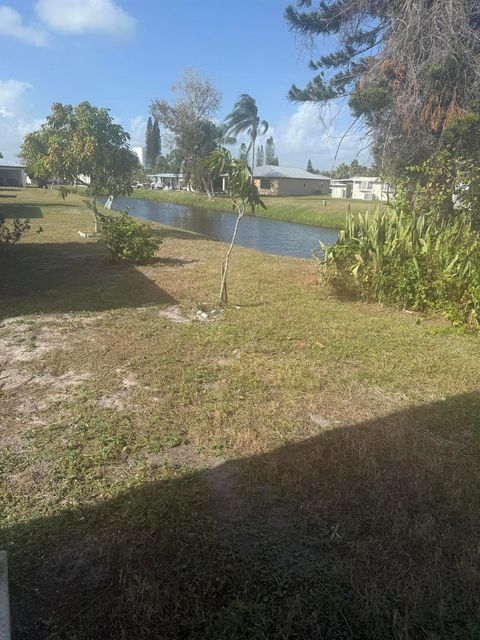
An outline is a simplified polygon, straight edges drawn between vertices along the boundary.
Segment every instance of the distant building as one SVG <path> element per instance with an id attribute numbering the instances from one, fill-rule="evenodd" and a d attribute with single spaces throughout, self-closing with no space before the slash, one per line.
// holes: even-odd
<path id="1" fill-rule="evenodd" d="M 333 180 L 331 186 L 331 194 L 332 198 L 348 198 L 365 200 L 370 201 L 387 201 L 395 196 L 395 187 L 388 183 L 383 182 L 380 177 L 368 177 L 356 176 L 355 177 L 339 180 Z"/>
<path id="2" fill-rule="evenodd" d="M 145 154 L 145 148 L 140 146 L 138 146 L 132 148 L 132 152 L 137 156 L 142 167 L 144 166 Z"/>
<path id="3" fill-rule="evenodd" d="M 158 188 L 185 189 L 187 185 L 187 181 L 184 174 L 168 173 L 159 173 L 157 174 L 150 174 L 146 176 L 147 180 L 153 185 Z"/>
<path id="4" fill-rule="evenodd" d="M 332 198 L 350 198 L 352 194 L 352 182 L 347 179 L 343 180 L 331 180 L 331 194 Z"/>
<path id="5" fill-rule="evenodd" d="M 27 183 L 26 165 L 21 162 L 7 160 L 9 159 L 0 158 L 0 187 L 26 187 Z"/>
<path id="6" fill-rule="evenodd" d="M 266 165 L 255 168 L 253 173 L 254 181 L 261 195 L 284 196 L 293 196 L 312 195 L 316 194 L 323 195 L 328 195 L 330 191 L 330 178 L 325 176 L 311 173 L 301 169 L 269 165 Z"/>

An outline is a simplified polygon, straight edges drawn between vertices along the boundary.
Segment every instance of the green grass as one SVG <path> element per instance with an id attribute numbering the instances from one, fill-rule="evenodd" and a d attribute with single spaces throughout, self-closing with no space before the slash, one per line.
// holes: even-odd
<path id="1" fill-rule="evenodd" d="M 313 196 L 279 197 L 267 196 L 262 198 L 268 209 L 258 209 L 256 215 L 261 217 L 331 228 L 340 228 L 344 225 L 346 214 L 349 208 L 353 213 L 366 211 L 375 207 L 375 203 L 367 202 L 361 200 L 341 199 L 334 199 L 328 196 Z M 216 196 L 214 200 L 209 200 L 205 194 L 174 191 L 135 190 L 132 197 L 169 202 L 179 204 L 183 204 L 216 210 L 231 211 L 233 206 L 226 196 Z"/>
<path id="2" fill-rule="evenodd" d="M 441 319 L 333 298 L 319 286 L 316 263 L 234 248 L 229 283 L 230 308 L 218 314 L 219 265 L 226 245 L 170 228 L 156 259 L 143 267 L 116 266 L 94 241 L 80 239 L 77 230 L 91 228 L 91 218 L 78 195 L 62 203 L 51 191 L 0 191 L 1 215 L 38 214 L 26 239 L 0 257 L 0 456 L 2 528 L 0 546 L 9 551 L 15 637 L 47 639 L 142 638 L 180 639 L 393 638 L 476 639 L 479 633 L 478 532 L 480 528 L 480 393 L 480 343 L 477 335 L 461 334 Z"/>

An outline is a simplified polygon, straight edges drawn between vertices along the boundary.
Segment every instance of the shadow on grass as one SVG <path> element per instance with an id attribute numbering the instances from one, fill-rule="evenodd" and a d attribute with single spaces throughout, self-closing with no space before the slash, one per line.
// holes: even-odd
<path id="1" fill-rule="evenodd" d="M 43 218 L 42 208 L 37 204 L 9 203 L 3 208 L 0 204 L 0 215 L 8 220 L 9 219 L 29 218 L 30 219 Z"/>
<path id="2" fill-rule="evenodd" d="M 176 300 L 133 266 L 113 263 L 108 253 L 95 243 L 21 243 L 8 248 L 0 259 L 0 298 L 3 302 L 0 312 L 0 317 L 24 314 L 81 311 L 96 311 L 153 304 L 175 304 Z"/>
<path id="3" fill-rule="evenodd" d="M 478 533 L 480 529 L 480 471 L 479 462 L 480 394 L 470 394 L 411 409 L 357 425 L 326 429 L 319 435 L 255 457 L 211 465 L 203 470 L 177 469 L 176 479 L 147 483 L 107 501 L 64 509 L 55 517 L 36 519 L 5 530 L 4 544 L 9 549 L 15 638 L 140 639 L 355 639 L 479 638 L 480 588 Z M 124 464 L 135 474 L 134 458 Z"/>

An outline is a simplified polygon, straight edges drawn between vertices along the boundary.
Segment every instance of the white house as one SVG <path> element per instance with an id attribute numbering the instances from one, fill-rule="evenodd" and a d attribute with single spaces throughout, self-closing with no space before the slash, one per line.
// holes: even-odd
<path id="1" fill-rule="evenodd" d="M 301 169 L 268 165 L 255 168 L 253 173 L 254 181 L 261 195 L 284 196 L 295 196 L 319 194 L 322 195 L 328 195 L 330 190 L 330 178 L 320 175 L 311 173 Z"/>
<path id="2" fill-rule="evenodd" d="M 350 198 L 352 193 L 352 182 L 347 179 L 342 180 L 331 180 L 331 198 Z"/>
<path id="3" fill-rule="evenodd" d="M 348 198 L 372 201 L 386 201 L 395 197 L 395 187 L 382 181 L 380 177 L 370 177 L 355 176 L 347 179 L 332 181 L 331 190 L 331 194 L 333 198 Z"/>
<path id="4" fill-rule="evenodd" d="M 394 196 L 395 191 L 393 187 L 387 183 L 383 183 L 379 177 L 360 177 L 356 176 L 352 178 L 352 199 L 359 199 L 377 201 L 386 201 Z"/>
<path id="5" fill-rule="evenodd" d="M 26 187 L 27 183 L 26 165 L 20 162 L 12 161 L 2 158 L 0 158 L 0 187 Z"/>
<path id="6" fill-rule="evenodd" d="M 156 174 L 150 174 L 146 176 L 150 183 L 160 188 L 184 189 L 187 187 L 187 183 L 185 175 L 181 173 L 178 174 L 174 173 L 160 173 Z"/>

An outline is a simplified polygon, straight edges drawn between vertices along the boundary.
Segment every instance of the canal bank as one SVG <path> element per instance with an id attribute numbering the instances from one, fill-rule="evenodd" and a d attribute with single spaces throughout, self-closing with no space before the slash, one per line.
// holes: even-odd
<path id="1" fill-rule="evenodd" d="M 311 258 L 314 251 L 318 253 L 320 241 L 327 245 L 334 243 L 339 233 L 334 229 L 269 219 L 256 216 L 245 216 L 241 221 L 237 237 L 238 245 L 277 255 L 304 258 Z M 230 242 L 237 217 L 232 213 L 211 210 L 203 208 L 144 199 L 116 197 L 112 205 L 115 210 L 128 210 L 131 215 L 154 222 L 195 232 L 217 241 Z"/>
<path id="2" fill-rule="evenodd" d="M 358 212 L 364 212 L 368 209 L 372 210 L 372 203 L 358 200 L 332 198 L 328 196 L 303 196 L 281 197 L 263 196 L 262 198 L 268 209 L 260 209 L 256 212 L 256 216 L 281 221 L 335 229 L 341 229 L 344 225 L 347 211 Z M 232 212 L 232 204 L 228 196 L 216 195 L 212 201 L 203 193 L 179 191 L 163 191 L 136 189 L 132 197 L 143 199 L 204 208 L 214 211 Z"/>

